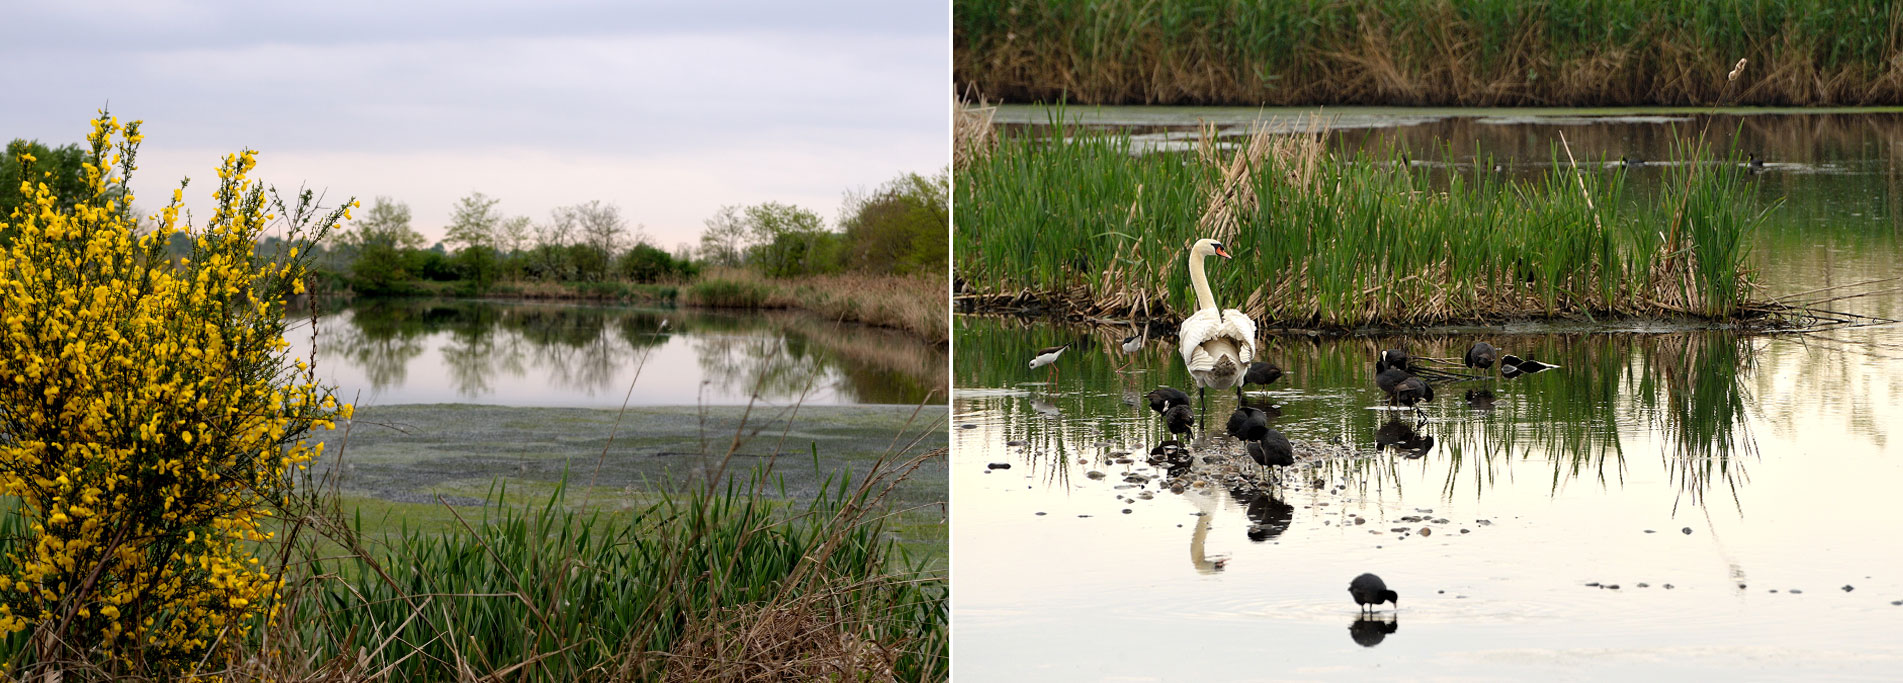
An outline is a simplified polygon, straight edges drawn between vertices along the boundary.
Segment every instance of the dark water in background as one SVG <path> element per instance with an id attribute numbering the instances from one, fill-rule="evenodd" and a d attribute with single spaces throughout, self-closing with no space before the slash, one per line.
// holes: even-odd
<path id="1" fill-rule="evenodd" d="M 1113 450 L 1147 451 L 1164 430 L 1137 397 L 1155 385 L 1189 386 L 1174 345 L 1159 340 L 1132 360 L 1113 347 L 1125 331 L 968 316 L 955 323 L 953 500 L 955 676 L 977 680 L 1256 680 L 1456 677 L 1505 680 L 1631 677 L 1642 679 L 1836 677 L 1890 679 L 1903 663 L 1903 548 L 1888 500 L 1903 484 L 1903 452 L 1889 442 L 1903 393 L 1903 328 L 1882 325 L 1792 336 L 1648 329 L 1558 333 L 1533 325 L 1476 328 L 1458 333 L 1329 339 L 1275 337 L 1262 349 L 1290 373 L 1257 400 L 1281 405 L 1274 425 L 1296 441 L 1338 442 L 1361 455 L 1310 468 L 1273 495 L 1229 490 L 1215 477 L 1180 494 L 1125 479 L 1156 468 L 1105 461 Z M 1894 114 L 1713 116 L 1709 135 L 1770 160 L 1752 182 L 1776 206 L 1758 240 L 1754 261 L 1771 297 L 1896 275 L 1903 224 L 1903 119 Z M 1700 115 L 1584 120 L 1572 114 L 1528 121 L 1518 112 L 1471 119 L 1365 110 L 1336 143 L 1453 151 L 1410 155 L 1436 172 L 1540 174 L 1562 131 L 1580 159 L 1646 158 L 1627 178 L 1641 193 L 1671 154 L 1673 131 L 1706 124 Z M 1405 344 L 1419 356 L 1457 357 L 1476 338 L 1564 367 L 1534 376 L 1444 384 L 1423 412 L 1437 445 L 1418 460 L 1375 450 L 1376 431 L 1403 412 L 1380 410 L 1370 365 L 1376 350 Z M 1345 584 L 1361 571 L 1379 572 L 1403 597 L 1390 634 L 1357 622 Z M 1883 317 L 1903 317 L 1903 295 L 1888 292 L 1828 303 L 1827 308 Z M 1070 342 L 1056 387 L 1023 366 L 1031 349 Z M 1145 110 L 1145 134 L 1181 137 L 1164 110 Z M 1236 400 L 1224 391 L 1209 396 L 1214 435 Z M 1490 410 L 1464 400 L 1468 389 L 1493 393 Z M 1212 435 L 1204 452 L 1233 452 L 1234 441 Z"/>
<path id="2" fill-rule="evenodd" d="M 945 386 L 945 350 L 892 331 L 834 323 L 802 314 L 645 309 L 553 303 L 509 303 L 463 300 L 387 300 L 366 302 L 319 318 L 319 373 L 359 406 L 416 403 L 469 403 L 526 406 L 620 407 L 633 381 L 632 405 L 730 405 L 747 403 L 756 393 L 763 404 L 916 404 Z M 310 330 L 307 322 L 287 334 L 298 357 L 308 357 Z"/>

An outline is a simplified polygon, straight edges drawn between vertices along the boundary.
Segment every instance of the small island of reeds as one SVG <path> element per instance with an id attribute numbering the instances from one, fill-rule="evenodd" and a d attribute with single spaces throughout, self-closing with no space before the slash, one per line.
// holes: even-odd
<path id="1" fill-rule="evenodd" d="M 1189 314 L 1194 304 L 1184 263 L 1188 245 L 1204 236 L 1224 241 L 1236 256 L 1209 271 L 1223 307 L 1239 307 L 1265 326 L 1330 330 L 1542 319 L 1673 318 L 1702 323 L 1777 325 L 1794 311 L 1754 298 L 1759 288 L 1747 263 L 1753 235 L 1768 206 L 1751 191 L 1744 164 L 1689 141 L 1658 187 L 1629 193 L 1616 163 L 1572 158 L 1571 150 L 1555 144 L 1550 172 L 1530 181 L 1499 174 L 1429 172 L 1451 165 L 1411 159 L 1405 150 L 1333 152 L 1319 123 L 1293 135 L 1259 129 L 1241 138 L 1219 137 L 1213 127 L 1182 151 L 1144 150 L 1127 133 L 1056 126 L 967 144 L 957 187 L 956 273 L 960 310 L 982 312 L 1036 310 L 1083 318 L 1173 318 Z"/>

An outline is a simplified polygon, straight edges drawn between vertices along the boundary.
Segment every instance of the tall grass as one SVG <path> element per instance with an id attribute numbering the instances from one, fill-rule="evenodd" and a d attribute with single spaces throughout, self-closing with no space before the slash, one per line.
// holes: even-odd
<path id="1" fill-rule="evenodd" d="M 440 680 L 466 673 L 518 680 L 648 680 L 693 671 L 691 678 L 727 679 L 733 672 L 778 669 L 790 676 L 836 674 L 862 680 L 932 680 L 944 672 L 946 591 L 942 579 L 932 579 L 889 538 L 881 517 L 862 516 L 890 475 L 879 476 L 870 488 L 840 478 L 806 506 L 766 502 L 757 489 L 769 485 L 758 472 L 751 485 L 729 484 L 726 489 L 657 494 L 655 502 L 618 514 L 573 510 L 560 490 L 541 505 L 505 505 L 498 490 L 482 510 L 465 513 L 466 532 L 442 534 L 406 530 L 383 539 L 362 536 L 362 519 L 351 519 L 301 550 L 279 619 L 263 632 L 254 664 L 259 677 Z M 755 626 L 763 614 L 788 614 L 792 631 L 774 634 L 777 650 L 732 648 L 734 634 Z"/>
<path id="2" fill-rule="evenodd" d="M 1752 313 L 1748 244 L 1763 215 L 1736 164 L 1720 160 L 1676 167 L 1663 197 L 1643 204 L 1613 201 L 1624 194 L 1624 174 L 1594 163 L 1575 168 L 1556 150 L 1553 171 L 1535 182 L 1504 181 L 1487 174 L 1438 180 L 1415 170 L 1403 152 L 1358 151 L 1335 157 L 1320 153 L 1320 140 L 1257 135 L 1229 155 L 1208 136 L 1197 154 L 1136 154 L 1125 134 L 1079 132 L 1066 139 L 1020 136 L 1006 139 L 964 174 L 958 196 L 957 269 L 973 299 L 990 306 L 1035 297 L 1084 314 L 1188 315 L 1193 305 L 1185 264 L 1187 246 L 1201 236 L 1228 242 L 1236 258 L 1208 265 L 1219 303 L 1244 309 L 1260 324 L 1309 327 L 1421 324 L 1510 318 L 1682 315 L 1724 320 Z M 1687 149 L 1674 158 L 1708 159 L 1705 149 Z"/>
<path id="3" fill-rule="evenodd" d="M 922 339 L 944 344 L 949 338 L 947 285 L 940 275 L 884 275 L 851 273 L 790 278 L 769 278 L 744 269 L 712 269 L 684 290 L 682 302 L 691 306 L 756 309 L 802 309 L 833 320 L 902 330 Z"/>
<path id="4" fill-rule="evenodd" d="M 955 0 L 954 83 L 990 98 L 1016 102 L 1065 99 L 1075 103 L 1301 105 L 1320 104 L 1478 105 L 1483 106 L 1705 105 L 1718 101 L 1728 71 L 1740 56 L 1755 65 L 1736 103 L 1767 105 L 1892 104 L 1903 98 L 1903 64 L 1892 60 L 1903 44 L 1903 6 L 1881 0 L 1304 0 L 1245 4 L 1219 0 L 1156 3 L 1131 0 L 1062 0 L 1040 4 L 1003 0 Z"/>

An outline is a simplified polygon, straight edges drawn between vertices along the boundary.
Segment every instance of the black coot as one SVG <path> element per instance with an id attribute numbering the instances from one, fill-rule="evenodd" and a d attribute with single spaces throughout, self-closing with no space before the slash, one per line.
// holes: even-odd
<path id="1" fill-rule="evenodd" d="M 1355 602 L 1365 610 L 1372 610 L 1373 606 L 1385 602 L 1391 603 L 1398 609 L 1398 594 L 1394 591 L 1388 589 L 1382 579 L 1371 573 L 1363 573 L 1352 580 L 1349 587 L 1349 591 Z"/>

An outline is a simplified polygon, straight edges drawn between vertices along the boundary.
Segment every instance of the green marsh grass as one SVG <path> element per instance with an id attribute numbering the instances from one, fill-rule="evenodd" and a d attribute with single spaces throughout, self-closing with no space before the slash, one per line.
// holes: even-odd
<path id="1" fill-rule="evenodd" d="M 943 676 L 946 641 L 946 587 L 889 537 L 885 518 L 864 514 L 894 473 L 876 473 L 867 481 L 834 480 L 809 503 L 779 503 L 759 494 L 771 476 L 757 471 L 749 483 L 652 495 L 654 501 L 623 512 L 577 510 L 561 489 L 539 504 L 506 504 L 499 489 L 484 508 L 456 510 L 460 534 L 407 529 L 377 537 L 361 533 L 363 519 L 348 518 L 297 553 L 279 620 L 263 631 L 258 676 L 341 677 L 336 680 L 441 680 L 459 671 L 518 680 L 658 680 L 683 670 L 716 676 L 751 667 L 788 667 L 788 672 L 854 671 L 869 680 L 933 680 Z M 799 611 L 807 629 L 784 640 L 794 652 L 748 652 L 719 646 L 737 625 L 717 621 L 735 609 Z M 688 662 L 674 656 L 686 649 L 697 652 Z"/>
<path id="2" fill-rule="evenodd" d="M 1625 202 L 1624 173 L 1597 163 L 1570 166 L 1556 148 L 1554 169 L 1539 181 L 1517 182 L 1486 175 L 1437 178 L 1416 168 L 1403 151 L 1357 151 L 1337 156 L 1310 152 L 1322 143 L 1262 144 L 1262 132 L 1230 154 L 1207 138 L 1199 153 L 1139 153 L 1126 133 L 1072 131 L 1069 137 L 1023 135 L 1006 138 L 964 174 L 959 188 L 956 272 L 979 311 L 1034 299 L 1082 315 L 1182 317 L 1194 306 L 1185 264 L 1186 246 L 1202 236 L 1224 240 L 1236 257 L 1209 263 L 1210 281 L 1221 306 L 1242 308 L 1264 327 L 1345 328 L 1531 318 L 1686 316 L 1725 321 L 1755 314 L 1748 244 L 1764 215 L 1736 163 L 1697 163 L 1675 168 L 1665 196 L 1649 203 Z M 1234 186 L 1227 200 L 1212 202 L 1218 188 Z M 1708 158 L 1701 147 L 1680 158 Z"/>

